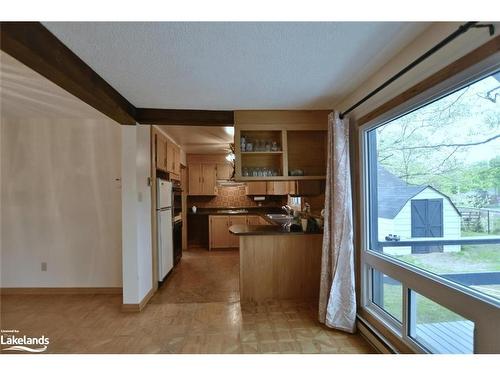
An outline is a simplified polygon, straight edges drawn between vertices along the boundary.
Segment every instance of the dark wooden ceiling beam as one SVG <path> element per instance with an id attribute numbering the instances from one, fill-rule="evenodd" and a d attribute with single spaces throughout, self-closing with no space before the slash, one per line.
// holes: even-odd
<path id="1" fill-rule="evenodd" d="M 188 110 L 166 109 L 136 108 L 136 118 L 137 122 L 142 124 L 163 125 L 174 125 L 197 126 L 234 126 L 234 111 L 198 110 Z"/>
<path id="2" fill-rule="evenodd" d="M 135 124 L 135 107 L 58 39 L 39 22 L 0 22 L 0 49 L 35 71 L 39 73 L 67 91 L 119 123 L 127 125 Z"/>

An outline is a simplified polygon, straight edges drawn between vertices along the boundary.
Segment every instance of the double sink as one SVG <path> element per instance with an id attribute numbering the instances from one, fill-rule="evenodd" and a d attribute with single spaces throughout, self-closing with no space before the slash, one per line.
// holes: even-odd
<path id="1" fill-rule="evenodd" d="M 266 214 L 265 216 L 275 223 L 282 225 L 289 225 L 293 218 L 293 216 L 286 214 Z"/>

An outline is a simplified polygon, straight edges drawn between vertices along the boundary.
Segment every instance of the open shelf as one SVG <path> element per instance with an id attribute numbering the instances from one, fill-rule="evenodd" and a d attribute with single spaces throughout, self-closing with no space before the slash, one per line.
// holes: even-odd
<path id="1" fill-rule="evenodd" d="M 291 130 L 287 132 L 287 148 L 288 170 L 289 176 L 294 178 L 312 176 L 325 176 L 326 172 L 327 152 L 327 132 L 323 130 L 301 130 L 299 131 Z M 290 174 L 295 170 L 301 170 L 304 175 L 294 176 Z"/>
<path id="2" fill-rule="evenodd" d="M 261 177 L 255 177 L 251 176 L 245 177 L 246 176 L 238 177 L 238 181 L 267 181 L 265 180 L 274 181 L 285 181 L 306 180 L 323 180 L 327 177 L 324 175 L 320 176 L 283 176 Z"/>
<path id="3" fill-rule="evenodd" d="M 242 150 L 241 154 L 244 155 L 253 155 L 251 154 L 266 155 L 283 154 L 283 151 L 247 151 L 243 152 Z"/>
<path id="4" fill-rule="evenodd" d="M 263 181 L 312 180 L 324 180 L 326 175 L 327 145 L 327 129 L 328 111 L 240 111 L 235 114 L 235 179 L 241 181 Z M 256 168 L 262 173 L 262 168 L 271 169 L 278 173 L 274 176 L 256 176 L 252 173 Z M 275 152 L 268 148 L 274 143 Z M 248 142 L 253 145 L 247 148 Z"/>

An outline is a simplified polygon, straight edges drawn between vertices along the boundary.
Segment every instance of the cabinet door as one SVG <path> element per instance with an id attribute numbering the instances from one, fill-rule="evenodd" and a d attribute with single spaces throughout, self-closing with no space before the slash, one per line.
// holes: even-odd
<path id="1" fill-rule="evenodd" d="M 217 165 L 217 179 L 222 180 L 228 180 L 232 177 L 233 169 L 232 165 L 228 163 L 220 163 L 218 164 Z"/>
<path id="2" fill-rule="evenodd" d="M 174 173 L 178 175 L 182 174 L 181 173 L 180 154 L 180 148 L 176 146 L 175 145 L 174 152 Z"/>
<path id="3" fill-rule="evenodd" d="M 248 215 L 247 218 L 247 225 L 260 225 L 260 216 L 254 215 Z"/>
<path id="4" fill-rule="evenodd" d="M 250 181 L 252 182 L 247 182 L 247 195 L 265 195 L 267 194 L 266 181 Z"/>
<path id="5" fill-rule="evenodd" d="M 233 225 L 245 225 L 247 222 L 247 217 L 242 215 L 236 215 L 232 216 L 229 216 L 229 227 Z M 237 236 L 233 234 L 228 231 L 230 248 L 231 247 L 239 247 L 239 236 Z"/>
<path id="6" fill-rule="evenodd" d="M 297 194 L 297 181 L 288 181 L 288 194 L 294 195 L 292 194 Z"/>
<path id="7" fill-rule="evenodd" d="M 175 173 L 174 164 L 175 163 L 174 150 L 176 146 L 171 142 L 167 140 L 166 157 L 166 166 L 167 172 Z"/>
<path id="8" fill-rule="evenodd" d="M 202 193 L 205 195 L 215 195 L 216 179 L 216 164 L 202 164 Z"/>
<path id="9" fill-rule="evenodd" d="M 210 238 L 209 240 L 210 244 L 210 248 L 224 248 L 232 246 L 229 242 L 229 230 L 228 232 L 229 224 L 229 216 L 224 216 L 214 215 L 209 217 L 210 234 Z"/>
<path id="10" fill-rule="evenodd" d="M 166 172 L 166 161 L 167 145 L 166 141 L 167 141 L 165 137 L 158 133 L 155 134 L 156 144 L 156 168 Z"/>
<path id="11" fill-rule="evenodd" d="M 273 225 L 270 223 L 265 219 L 261 217 L 259 217 L 259 225 Z"/>
<path id="12" fill-rule="evenodd" d="M 267 195 L 287 195 L 289 191 L 288 181 L 268 181 L 267 184 Z"/>
<path id="13" fill-rule="evenodd" d="M 202 168 L 201 164 L 188 164 L 188 181 L 189 185 L 188 187 L 189 195 L 203 195 L 202 186 L 203 186 L 202 181 Z"/>

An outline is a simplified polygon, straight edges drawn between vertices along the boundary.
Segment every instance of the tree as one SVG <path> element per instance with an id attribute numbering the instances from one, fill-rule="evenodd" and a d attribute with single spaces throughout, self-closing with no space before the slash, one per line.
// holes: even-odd
<path id="1" fill-rule="evenodd" d="M 486 190 L 494 188 L 497 195 L 500 188 L 500 101 L 491 99 L 493 91 L 491 87 L 498 87 L 498 82 L 492 77 L 488 77 L 480 81 L 377 128 L 377 149 L 379 162 L 393 173 L 411 184 L 429 184 L 446 193 L 454 195 L 473 190 Z M 479 155 L 483 150 L 490 150 L 489 154 Z M 493 158 L 488 163 L 487 158 Z"/>

